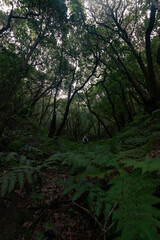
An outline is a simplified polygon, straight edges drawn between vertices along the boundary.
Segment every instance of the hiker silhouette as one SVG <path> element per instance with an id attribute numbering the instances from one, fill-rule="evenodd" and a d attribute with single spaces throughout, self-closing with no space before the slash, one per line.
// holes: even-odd
<path id="1" fill-rule="evenodd" d="M 85 135 L 83 138 L 83 143 L 86 144 L 88 143 L 88 139 Z"/>

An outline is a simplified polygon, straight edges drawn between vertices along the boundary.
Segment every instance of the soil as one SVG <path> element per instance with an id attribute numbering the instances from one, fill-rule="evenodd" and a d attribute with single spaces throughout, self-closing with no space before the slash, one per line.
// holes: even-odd
<path id="1" fill-rule="evenodd" d="M 30 189 L 26 187 L 23 191 L 17 188 L 14 192 L 6 197 L 0 198 L 0 240 L 69 240 L 99 240 L 100 231 L 99 227 L 96 225 L 94 219 L 79 204 L 77 205 L 73 203 L 69 195 L 63 196 L 63 184 L 56 184 L 56 179 L 65 179 L 68 177 L 67 172 L 67 168 L 60 172 L 54 169 L 50 170 L 51 171 L 44 172 L 44 181 L 42 185 L 36 187 L 37 196 L 41 196 L 43 192 L 43 196 L 33 200 L 33 194 Z M 32 193 L 32 199 L 30 196 Z"/>
<path id="2" fill-rule="evenodd" d="M 24 229 L 23 231 L 21 224 L 21 221 L 23 221 L 25 214 L 25 199 L 21 197 L 22 196 L 15 192 L 14 192 L 3 198 L 0 198 L 0 240 L 13 240 L 17 239 L 19 235 L 23 233 Z"/>
<path id="3" fill-rule="evenodd" d="M 63 184 L 57 184 L 58 179 L 64 180 L 68 178 L 68 170 L 67 167 L 60 171 L 53 169 L 43 172 L 44 177 L 44 181 L 36 187 L 36 195 L 34 195 L 28 183 L 22 191 L 17 187 L 12 193 L 0 199 L 0 240 L 100 240 L 101 231 L 94 218 L 90 216 L 89 211 L 83 206 L 81 206 L 81 200 L 78 204 L 73 203 L 69 194 L 64 196 L 63 193 Z M 158 141 L 148 155 L 151 157 L 160 157 L 160 144 Z M 127 169 L 127 171 L 132 171 L 131 169 Z"/>

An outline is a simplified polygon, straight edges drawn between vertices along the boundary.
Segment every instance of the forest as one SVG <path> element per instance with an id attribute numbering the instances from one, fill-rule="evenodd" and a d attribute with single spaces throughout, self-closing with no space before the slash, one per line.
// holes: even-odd
<path id="1" fill-rule="evenodd" d="M 160 235 L 160 0 L 4 0 L 0 0 L 0 240 L 160 240 Z"/>

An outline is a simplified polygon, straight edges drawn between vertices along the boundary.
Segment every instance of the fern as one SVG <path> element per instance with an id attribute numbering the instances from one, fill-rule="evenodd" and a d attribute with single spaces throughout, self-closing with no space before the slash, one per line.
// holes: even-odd
<path id="1" fill-rule="evenodd" d="M 153 132 L 152 135 L 152 136 L 156 137 L 160 137 L 160 131 L 155 131 L 157 132 Z"/>
<path id="2" fill-rule="evenodd" d="M 88 204 L 88 207 L 95 217 L 99 221 L 103 224 L 106 230 L 106 239 L 112 235 L 112 239 L 119 240 L 158 240 L 159 236 L 157 230 L 160 226 L 160 212 L 156 206 L 160 204 L 160 199 L 155 195 L 158 184 L 160 165 L 160 158 L 152 158 L 146 155 L 159 138 L 159 132 L 160 126 L 158 118 L 153 115 L 138 116 L 135 120 L 114 137 L 108 141 L 103 140 L 90 145 L 85 149 L 78 149 L 63 153 L 59 156 L 55 154 L 52 160 L 56 165 L 56 161 L 61 162 L 62 166 L 67 165 L 71 174 L 75 175 L 63 182 L 64 186 L 64 194 L 71 193 L 73 201 L 81 201 L 81 204 Z M 132 167 L 131 173 L 128 173 L 126 167 Z M 86 197 L 81 198 L 82 195 Z"/>
<path id="3" fill-rule="evenodd" d="M 20 188 L 21 190 L 24 186 L 25 181 L 27 180 L 29 184 L 33 185 L 33 181 L 35 177 L 35 173 L 38 172 L 40 172 L 40 166 L 32 167 L 31 164 L 30 160 L 28 160 L 25 156 L 21 155 L 23 156 L 19 156 L 19 163 L 17 167 L 13 167 L 6 173 L 0 178 L 1 190 L 1 195 L 3 196 L 7 193 L 9 193 L 13 191 L 17 183 L 18 183 Z M 18 160 L 18 155 L 12 154 L 8 155 L 10 156 L 9 159 L 12 159 L 14 155 L 15 156 L 16 156 Z"/>
<path id="4" fill-rule="evenodd" d="M 85 177 L 100 178 L 104 178 L 106 176 L 110 175 L 110 174 L 115 172 L 113 171 L 115 170 L 111 169 L 106 170 L 102 168 L 97 168 L 93 166 L 87 166 L 87 167 L 86 171 L 83 172 L 79 174 L 77 178 L 80 179 Z"/>
<path id="5" fill-rule="evenodd" d="M 124 161 L 127 159 L 131 159 L 129 160 L 135 159 L 139 159 L 137 160 L 143 159 L 146 154 L 146 152 L 145 148 L 132 148 L 134 149 L 125 150 L 127 151 L 122 151 L 118 153 L 118 158 L 121 162 L 121 160 Z"/>
<path id="6" fill-rule="evenodd" d="M 160 109 L 158 109 L 152 112 L 152 116 L 156 116 L 160 114 Z"/>
<path id="7" fill-rule="evenodd" d="M 78 185 L 79 185 L 79 186 L 78 190 L 76 185 L 76 190 L 75 188 L 76 191 L 73 196 L 72 201 L 76 201 L 82 194 L 86 192 L 90 189 L 91 185 L 90 183 L 86 183 L 85 181 L 80 181 Z"/>
<path id="8" fill-rule="evenodd" d="M 7 193 L 8 189 L 9 178 L 8 180 L 8 178 L 4 178 L 2 182 L 1 193 L 2 197 L 3 196 Z"/>
<path id="9" fill-rule="evenodd" d="M 143 161 L 138 161 L 129 159 L 126 161 L 122 161 L 125 163 L 125 167 L 129 167 L 132 166 L 134 170 L 135 169 L 140 169 L 142 170 L 142 174 L 146 173 L 147 172 L 151 172 L 158 171 L 159 173 L 160 167 L 160 158 L 155 158 L 153 159 L 149 157 L 145 157 Z"/>
<path id="10" fill-rule="evenodd" d="M 62 164 L 72 165 L 71 166 L 71 172 L 72 174 L 76 172 L 78 170 L 79 172 L 83 172 L 82 176 L 103 177 L 104 177 L 106 173 L 106 168 L 108 171 L 108 168 L 118 169 L 119 165 L 118 163 L 118 159 L 116 155 L 108 151 L 107 147 L 104 145 L 98 145 L 93 148 L 92 146 L 85 151 L 79 150 L 81 151 L 71 152 L 61 154 L 61 158 L 63 158 Z M 102 173 L 102 169 L 103 167 L 103 171 Z"/>
<path id="11" fill-rule="evenodd" d="M 63 153 L 63 154 L 59 152 L 56 152 L 56 153 L 52 155 L 42 163 L 39 165 L 39 169 L 47 168 L 48 169 L 54 169 L 54 168 L 58 170 L 60 169 L 61 165 L 65 164 L 64 159 L 65 158 L 66 160 L 67 154 L 68 153 Z"/>
<path id="12" fill-rule="evenodd" d="M 24 186 L 25 180 L 24 173 L 23 172 L 19 172 L 18 175 L 17 175 L 20 188 L 21 190 Z"/>
<path id="13" fill-rule="evenodd" d="M 16 176 L 13 175 L 12 178 L 9 179 L 8 193 L 11 193 L 13 190 L 15 186 L 16 182 Z"/>
<path id="14" fill-rule="evenodd" d="M 0 159 L 2 162 L 6 159 L 4 158 L 5 156 L 4 152 L 0 152 Z"/>
<path id="15" fill-rule="evenodd" d="M 16 160 L 16 157 L 19 155 L 15 152 L 11 152 L 9 153 L 8 153 L 5 159 L 6 159 L 6 162 L 8 162 L 12 160 Z"/>
<path id="16" fill-rule="evenodd" d="M 130 145 L 136 146 L 141 145 L 145 143 L 147 143 L 148 139 L 145 137 L 141 136 L 140 138 L 140 136 L 138 137 L 131 138 L 129 139 L 124 141 L 125 144 Z"/>
<path id="17" fill-rule="evenodd" d="M 121 233 L 122 238 L 118 239 L 123 239 L 132 240 L 137 239 L 138 236 L 145 240 L 150 239 L 149 236 L 153 234 L 156 235 L 157 233 L 157 229 L 160 225 L 158 218 L 160 217 L 160 211 L 156 209 L 153 205 L 159 204 L 160 200 L 153 195 L 156 189 L 157 184 L 157 180 L 151 175 L 142 177 L 139 173 L 127 174 L 126 172 L 122 172 L 121 174 L 109 182 L 112 186 L 106 194 L 106 201 L 113 205 L 117 202 L 117 208 L 115 208 L 113 212 L 112 221 L 117 221 L 116 233 L 122 232 Z"/>
<path id="18" fill-rule="evenodd" d="M 158 236 L 157 230 L 160 226 L 159 217 L 160 219 L 160 212 L 155 206 L 160 203 L 159 198 L 155 196 L 156 189 L 158 185 L 158 181 L 157 180 L 160 167 L 160 158 L 153 159 L 147 156 L 146 155 L 146 147 L 150 138 L 143 133 L 144 126 L 150 125 L 151 118 L 141 118 L 137 121 L 142 125 L 137 127 L 134 122 L 130 127 L 126 127 L 124 131 L 111 140 L 107 141 L 101 141 L 95 145 L 88 146 L 87 150 L 72 151 L 61 155 L 62 163 L 69 165 L 72 173 L 76 173 L 76 177 L 69 178 L 64 184 L 65 187 L 64 194 L 71 192 L 73 197 L 72 201 L 78 201 L 81 196 L 85 193 L 86 198 L 85 198 L 89 208 L 97 219 L 101 216 L 101 222 L 106 224 L 106 229 L 109 229 L 113 223 L 114 229 L 114 239 L 119 240 L 133 240 L 138 239 L 142 240 L 159 239 Z M 122 169 L 126 167 L 132 167 L 132 173 L 130 174 Z M 105 182 L 104 179 L 110 176 L 112 173 L 112 180 Z M 106 230 L 106 236 L 110 235 L 109 230 Z M 102 178 L 105 183 L 105 188 L 102 184 Z M 113 147 L 115 142 L 119 147 Z"/>
<path id="19" fill-rule="evenodd" d="M 82 194 L 87 193 L 87 195 L 88 195 L 86 200 L 88 203 L 91 210 L 95 212 L 96 217 L 99 217 L 102 211 L 105 204 L 105 200 L 106 192 L 104 191 L 99 187 L 97 185 L 87 181 L 86 179 L 81 179 L 78 181 L 73 177 L 72 177 L 66 181 L 61 181 L 61 183 L 63 183 L 65 188 L 63 192 L 63 194 L 68 194 L 66 193 L 72 192 L 73 194 L 72 201 L 76 201 Z"/>

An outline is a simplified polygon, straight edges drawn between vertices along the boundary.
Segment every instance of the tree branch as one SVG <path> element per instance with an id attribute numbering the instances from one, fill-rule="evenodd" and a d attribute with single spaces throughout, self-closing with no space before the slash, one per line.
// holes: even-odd
<path id="1" fill-rule="evenodd" d="M 40 15 L 33 12 L 30 12 L 25 15 L 24 17 L 22 16 L 14 16 L 13 13 L 13 5 L 12 3 L 12 8 L 8 17 L 7 24 L 6 26 L 0 29 L 0 36 L 3 32 L 7 31 L 10 27 L 12 18 L 13 19 L 21 19 L 25 20 L 26 19 L 30 16 L 38 16 Z"/>
<path id="2" fill-rule="evenodd" d="M 160 12 L 160 5 L 159 5 L 157 0 L 151 0 L 152 3 L 156 9 Z"/>

